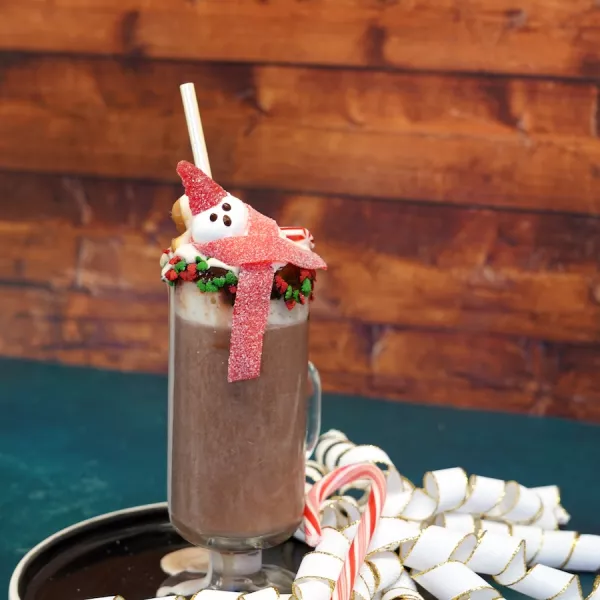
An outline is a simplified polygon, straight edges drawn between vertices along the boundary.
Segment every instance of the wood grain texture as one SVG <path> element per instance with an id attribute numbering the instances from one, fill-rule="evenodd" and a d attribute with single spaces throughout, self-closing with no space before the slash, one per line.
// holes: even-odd
<path id="1" fill-rule="evenodd" d="M 311 356 L 321 370 L 327 390 L 399 399 L 600 420 L 597 405 L 600 341 L 600 218 L 555 214 L 530 214 L 359 199 L 231 190 L 282 223 L 307 225 L 315 235 L 319 251 L 329 261 L 330 271 L 320 277 L 313 314 Z M 166 293 L 158 278 L 157 257 L 173 232 L 167 211 L 181 189 L 175 185 L 44 175 L 0 173 L 0 189 L 9 202 L 0 224 L 5 246 L 0 262 L 0 327 L 3 331 L 0 354 L 130 370 L 165 371 L 167 347 Z M 41 231 L 43 243 L 29 244 Z"/>
<path id="2" fill-rule="evenodd" d="M 180 81 L 193 80 L 197 83 L 210 154 L 217 178 L 225 185 L 249 188 L 292 190 L 317 194 L 347 194 L 394 200 L 400 198 L 456 204 L 600 214 L 600 142 L 597 137 L 597 89 L 593 85 L 544 81 L 324 70 L 286 67 L 137 62 L 132 65 L 112 59 L 42 58 L 4 55 L 0 67 L 0 165 L 7 169 L 175 181 L 175 162 L 189 155 L 188 140 L 176 90 Z"/>
<path id="3" fill-rule="evenodd" d="M 600 387 L 598 380 L 600 369 L 600 349 L 583 344 L 565 347 L 559 344 L 548 344 L 548 371 L 549 391 L 538 406 L 538 413 L 543 414 L 552 413 L 559 416 L 590 420 L 600 422 Z"/>
<path id="4" fill-rule="evenodd" d="M 326 391 L 339 392 L 472 408 L 516 411 L 600 421 L 597 405 L 597 358 L 600 345 L 556 344 L 546 353 L 542 342 L 485 334 L 467 334 L 387 327 L 383 330 L 360 323 L 315 319 L 311 326 L 311 359 L 319 366 Z M 3 355 L 57 361 L 65 363 L 128 370 L 166 372 L 168 338 L 166 299 L 158 300 L 143 296 L 120 298 L 114 296 L 100 297 L 74 290 L 49 290 L 17 287 L 3 289 L 0 325 L 7 333 L 0 342 L 0 351 Z M 558 366 L 553 363 L 556 352 L 571 359 Z"/>
<path id="5" fill-rule="evenodd" d="M 139 57 L 270 62 L 431 70 L 537 74 L 590 78 L 597 77 L 600 71 L 600 6 L 591 0 L 520 0 L 470 0 L 458 3 L 452 0 L 412 0 L 405 2 L 382 0 L 316 0 L 301 2 L 294 0 L 249 1 L 243 0 L 126 0 L 94 0 L 83 4 L 75 0 L 32 1 L 4 0 L 0 22 L 0 43 L 2 48 L 42 52 L 72 52 Z"/>
<path id="6" fill-rule="evenodd" d="M 311 355 L 319 367 L 327 390 L 428 403 L 507 410 L 600 421 L 600 140 L 598 135 L 600 58 L 600 3 L 593 0 L 405 0 L 87 0 L 0 0 L 0 267 L 0 354 L 129 370 L 165 371 L 167 347 L 166 294 L 158 276 L 158 256 L 175 232 L 167 213 L 181 190 L 174 168 L 178 160 L 191 157 L 178 91 L 180 82 L 195 81 L 216 180 L 282 224 L 308 226 L 331 269 L 320 277 L 313 312 Z"/>
<path id="7" fill-rule="evenodd" d="M 314 313 L 330 319 L 360 321 L 375 325 L 389 324 L 507 334 L 550 340 L 600 342 L 600 218 L 517 213 L 367 200 L 234 190 L 236 194 L 284 224 L 307 226 L 317 238 L 319 251 L 329 263 L 329 271 L 323 275 Z M 68 286 L 98 295 L 113 291 L 162 295 L 157 264 L 160 249 L 168 244 L 174 230 L 167 213 L 182 189 L 178 186 L 47 176 L 25 176 L 6 172 L 0 176 L 0 185 L 14 201 L 1 226 L 10 245 L 0 260 L 2 273 L 18 274 L 24 281 L 56 288 Z M 27 244 L 38 234 L 40 214 L 45 218 L 41 243 Z M 21 208 L 27 202 L 30 208 L 25 214 Z"/>

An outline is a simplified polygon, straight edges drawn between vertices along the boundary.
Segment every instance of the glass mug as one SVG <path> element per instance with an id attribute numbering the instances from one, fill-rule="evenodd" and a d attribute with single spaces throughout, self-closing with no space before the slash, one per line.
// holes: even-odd
<path id="1" fill-rule="evenodd" d="M 169 352 L 169 412 L 168 499 L 170 520 L 179 533 L 192 544 L 211 550 L 212 581 L 208 588 L 245 592 L 272 585 L 284 592 L 291 591 L 292 574 L 282 569 L 262 566 L 261 550 L 281 543 L 291 537 L 302 521 L 304 505 L 305 461 L 316 445 L 320 427 L 321 386 L 317 370 L 308 361 L 308 308 L 298 306 L 287 312 L 272 310 L 264 337 L 260 378 L 228 384 L 227 371 L 233 307 L 218 293 L 200 293 L 192 282 L 183 282 L 169 290 L 170 347 Z"/>

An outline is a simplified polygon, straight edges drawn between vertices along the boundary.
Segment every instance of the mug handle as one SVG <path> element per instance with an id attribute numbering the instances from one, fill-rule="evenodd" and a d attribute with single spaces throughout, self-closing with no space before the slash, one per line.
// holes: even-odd
<path id="1" fill-rule="evenodd" d="M 312 387 L 312 393 L 308 400 L 307 416 L 306 451 L 306 458 L 309 459 L 315 448 L 319 438 L 321 427 L 321 399 L 322 395 L 320 375 L 318 371 L 310 361 L 308 364 L 308 374 Z"/>

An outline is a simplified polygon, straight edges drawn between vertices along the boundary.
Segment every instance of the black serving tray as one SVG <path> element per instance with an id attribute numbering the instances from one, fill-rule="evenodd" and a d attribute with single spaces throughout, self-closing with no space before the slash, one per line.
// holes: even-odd
<path id="1" fill-rule="evenodd" d="M 177 534 L 169 522 L 167 507 L 164 503 L 137 507 L 105 515 L 78 524 L 52 536 L 34 548 L 19 564 L 12 577 L 9 592 L 9 600 L 82 600 L 120 595 L 127 600 L 142 600 L 154 598 L 158 590 L 168 577 L 160 568 L 160 560 L 166 554 L 190 545 Z M 280 546 L 264 551 L 264 563 L 280 565 L 296 573 L 303 556 L 310 548 L 295 540 L 290 540 Z"/>

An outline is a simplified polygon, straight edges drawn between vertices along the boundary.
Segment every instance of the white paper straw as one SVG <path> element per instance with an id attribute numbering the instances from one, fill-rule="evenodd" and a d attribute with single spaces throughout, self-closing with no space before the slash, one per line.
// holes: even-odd
<path id="1" fill-rule="evenodd" d="M 185 83 L 180 86 L 181 93 L 189 136 L 190 140 L 195 164 L 208 175 L 212 177 L 203 130 L 194 84 L 192 83 Z"/>

